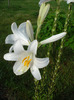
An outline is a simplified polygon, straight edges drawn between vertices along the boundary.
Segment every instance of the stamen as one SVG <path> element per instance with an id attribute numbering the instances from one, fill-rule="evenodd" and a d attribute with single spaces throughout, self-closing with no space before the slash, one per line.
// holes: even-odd
<path id="1" fill-rule="evenodd" d="M 26 57 L 22 60 L 22 64 L 24 61 L 24 66 L 27 66 L 28 67 L 32 59 L 29 60 L 30 56 Z"/>
<path id="2" fill-rule="evenodd" d="M 27 60 L 29 60 L 30 56 L 29 55 Z"/>
<path id="3" fill-rule="evenodd" d="M 27 68 L 29 66 L 29 62 L 30 63 L 32 59 L 30 59 L 27 64 Z"/>
<path id="4" fill-rule="evenodd" d="M 27 59 L 24 63 L 24 66 L 26 66 L 28 62 Z"/>
<path id="5" fill-rule="evenodd" d="M 23 64 L 24 60 L 28 59 L 27 58 L 26 56 L 22 61 Z"/>

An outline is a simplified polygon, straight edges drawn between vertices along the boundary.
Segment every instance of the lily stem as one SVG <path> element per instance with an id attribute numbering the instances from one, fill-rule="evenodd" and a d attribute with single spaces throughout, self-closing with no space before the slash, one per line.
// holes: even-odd
<path id="1" fill-rule="evenodd" d="M 40 31 L 40 27 L 37 27 L 36 38 L 36 40 Z"/>
<path id="2" fill-rule="evenodd" d="M 54 35 L 56 31 L 57 21 L 58 20 L 58 17 L 60 12 L 60 0 L 57 0 L 57 8 L 56 7 L 55 18 L 54 18 L 54 23 L 53 22 L 52 35 Z M 49 87 L 48 87 L 48 96 L 47 96 L 47 100 L 52 100 L 53 97 L 53 93 L 52 96 L 50 97 L 51 92 L 54 90 L 52 88 L 54 87 L 52 85 L 53 83 L 50 84 L 50 82 L 49 82 Z M 52 50 L 52 43 L 49 45 L 49 48 L 47 54 L 48 57 L 50 57 L 50 52 Z M 51 98 L 52 97 L 52 98 Z"/>
<path id="3" fill-rule="evenodd" d="M 39 81 L 35 79 L 34 78 L 35 89 L 35 93 L 34 100 L 38 100 L 38 85 Z"/>
<path id="4" fill-rule="evenodd" d="M 49 90 L 48 90 L 50 95 L 49 96 L 53 93 L 55 84 L 55 80 L 58 74 L 59 73 L 57 73 L 60 67 L 59 63 L 60 65 L 60 61 L 61 57 L 64 44 L 64 39 L 66 38 L 62 38 L 60 47 L 57 60 L 56 64 L 55 69 L 52 76 L 52 82 L 51 82 Z M 64 27 L 64 31 L 67 31 L 68 24 L 71 13 L 71 2 L 68 7 L 68 11 L 67 16 Z M 49 99 L 48 98 L 48 100 L 49 100 Z"/>
<path id="5" fill-rule="evenodd" d="M 57 0 L 57 8 L 56 9 L 54 21 L 52 30 L 51 31 L 52 35 L 54 35 L 56 31 L 57 22 L 60 11 L 60 0 Z M 48 52 L 48 56 L 50 56 L 50 52 L 52 49 L 52 44 L 53 44 L 52 42 L 49 46 Z"/>

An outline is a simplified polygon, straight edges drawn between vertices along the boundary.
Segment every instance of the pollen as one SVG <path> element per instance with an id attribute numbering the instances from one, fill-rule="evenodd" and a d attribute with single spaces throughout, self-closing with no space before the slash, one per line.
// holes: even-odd
<path id="1" fill-rule="evenodd" d="M 27 66 L 28 67 L 32 59 L 28 59 L 31 57 L 29 56 L 27 57 L 26 57 L 22 60 L 22 64 L 24 61 L 24 66 Z"/>
<path id="2" fill-rule="evenodd" d="M 26 56 L 22 61 L 22 64 L 27 58 Z"/>

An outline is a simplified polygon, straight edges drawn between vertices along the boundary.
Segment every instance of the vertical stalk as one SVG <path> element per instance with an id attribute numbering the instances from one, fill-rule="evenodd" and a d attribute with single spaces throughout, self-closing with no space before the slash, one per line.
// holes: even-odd
<path id="1" fill-rule="evenodd" d="M 64 44 L 64 39 L 66 38 L 62 38 L 60 47 L 57 60 L 55 68 L 53 74 L 51 82 L 50 87 L 48 91 L 49 91 L 49 98 L 51 94 L 53 93 L 55 84 L 55 80 L 58 74 L 57 72 L 60 67 L 59 63 L 60 65 L 60 60 L 62 53 L 63 46 Z M 71 13 L 71 4 L 69 4 L 68 8 L 68 12 L 67 16 L 64 27 L 64 31 L 67 31 L 68 23 Z M 47 99 L 49 100 L 51 99 Z"/>
<path id="2" fill-rule="evenodd" d="M 66 37 L 62 38 L 60 47 L 58 55 L 58 58 L 56 64 L 56 68 L 60 68 L 60 64 L 59 66 L 61 57 L 64 44 L 64 40 L 65 38 Z M 69 20 L 71 13 L 71 4 L 69 4 L 68 8 L 68 12 L 67 16 L 64 27 L 64 31 L 68 32 L 67 31 L 67 29 Z"/>
<path id="3" fill-rule="evenodd" d="M 40 27 L 38 25 L 36 35 L 36 39 L 37 41 L 37 37 L 40 31 Z"/>
<path id="4" fill-rule="evenodd" d="M 57 8 L 56 9 L 54 21 L 52 31 L 51 30 L 52 35 L 54 35 L 56 31 L 57 22 L 60 11 L 60 2 L 62 1 L 58 0 L 57 1 Z M 50 56 L 50 52 L 52 49 L 52 44 L 53 44 L 52 42 L 49 46 L 48 52 L 48 56 Z"/>
<path id="5" fill-rule="evenodd" d="M 38 85 L 39 81 L 35 79 L 34 78 L 35 89 L 35 93 L 34 100 L 38 100 Z"/>
<path id="6" fill-rule="evenodd" d="M 57 22 L 60 11 L 60 2 L 62 1 L 58 0 L 57 1 L 57 8 L 56 9 L 54 21 L 52 31 L 52 35 L 54 35 L 56 31 Z M 52 81 L 50 85 L 50 81 L 49 84 L 48 91 L 47 100 L 52 100 L 53 96 L 53 95 L 54 94 L 50 95 L 52 92 L 54 88 L 53 87 L 54 83 L 53 85 L 54 81 L 55 80 L 50 80 Z M 47 56 L 50 57 L 50 52 L 52 49 L 52 42 L 49 46 L 48 53 L 47 51 Z M 54 73 L 55 73 L 55 72 L 54 71 Z M 53 77 L 54 77 L 54 76 L 53 75 Z"/>

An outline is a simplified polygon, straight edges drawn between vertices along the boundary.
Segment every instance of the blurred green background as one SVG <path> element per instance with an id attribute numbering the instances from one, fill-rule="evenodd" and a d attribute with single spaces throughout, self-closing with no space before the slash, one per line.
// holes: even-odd
<path id="1" fill-rule="evenodd" d="M 10 0 L 10 4 L 8 7 L 8 0 L 0 0 L 0 100 L 33 100 L 34 96 L 34 87 L 35 87 L 34 83 L 34 79 L 30 72 L 30 71 L 20 76 L 16 76 L 13 72 L 13 66 L 14 62 L 10 62 L 6 61 L 3 59 L 3 55 L 8 52 L 9 48 L 12 45 L 5 45 L 5 40 L 6 36 L 12 33 L 11 28 L 11 24 L 14 22 L 18 23 L 16 24 L 18 25 L 27 20 L 30 20 L 32 23 L 34 30 L 35 34 L 37 26 L 36 23 L 39 9 L 39 5 L 38 4 L 39 0 Z M 68 33 L 65 40 L 63 53 L 61 59 L 60 67 L 61 65 L 61 67 L 58 72 L 58 76 L 56 80 L 56 84 L 54 92 L 54 99 L 52 100 L 74 100 L 74 96 L 73 91 L 74 93 L 74 86 L 73 88 L 74 82 L 74 72 L 73 68 L 74 64 L 74 43 L 74 22 L 74 4 L 72 4 L 72 10 L 69 22 L 68 29 Z M 53 25 L 54 18 L 57 5 L 55 1 L 52 1 L 50 2 L 51 6 L 49 13 L 42 27 L 38 40 L 42 40 L 50 36 L 51 36 L 51 32 Z M 66 17 L 68 6 L 66 3 L 67 2 L 61 2 L 61 6 L 60 7 L 61 11 L 58 19 L 56 32 L 55 33 L 57 34 L 61 32 L 63 32 L 64 25 Z M 58 52 L 58 48 L 60 44 L 60 41 L 59 41 L 54 44 L 54 52 L 50 60 L 51 64 L 48 66 L 47 67 L 48 72 L 47 75 L 49 80 L 51 77 L 51 73 L 53 69 L 54 65 L 52 68 L 51 65 L 53 65 L 53 61 L 56 61 L 57 54 Z M 38 51 L 38 57 L 45 57 L 46 55 L 47 50 L 49 46 L 50 45 L 45 45 L 40 47 Z M 45 100 L 46 96 L 45 91 L 44 91 L 39 96 L 41 99 L 38 100 Z M 48 80 L 46 83 L 46 87 L 43 89 L 46 90 L 45 88 L 48 88 Z M 41 76 L 43 72 L 43 69 L 41 69 Z"/>

